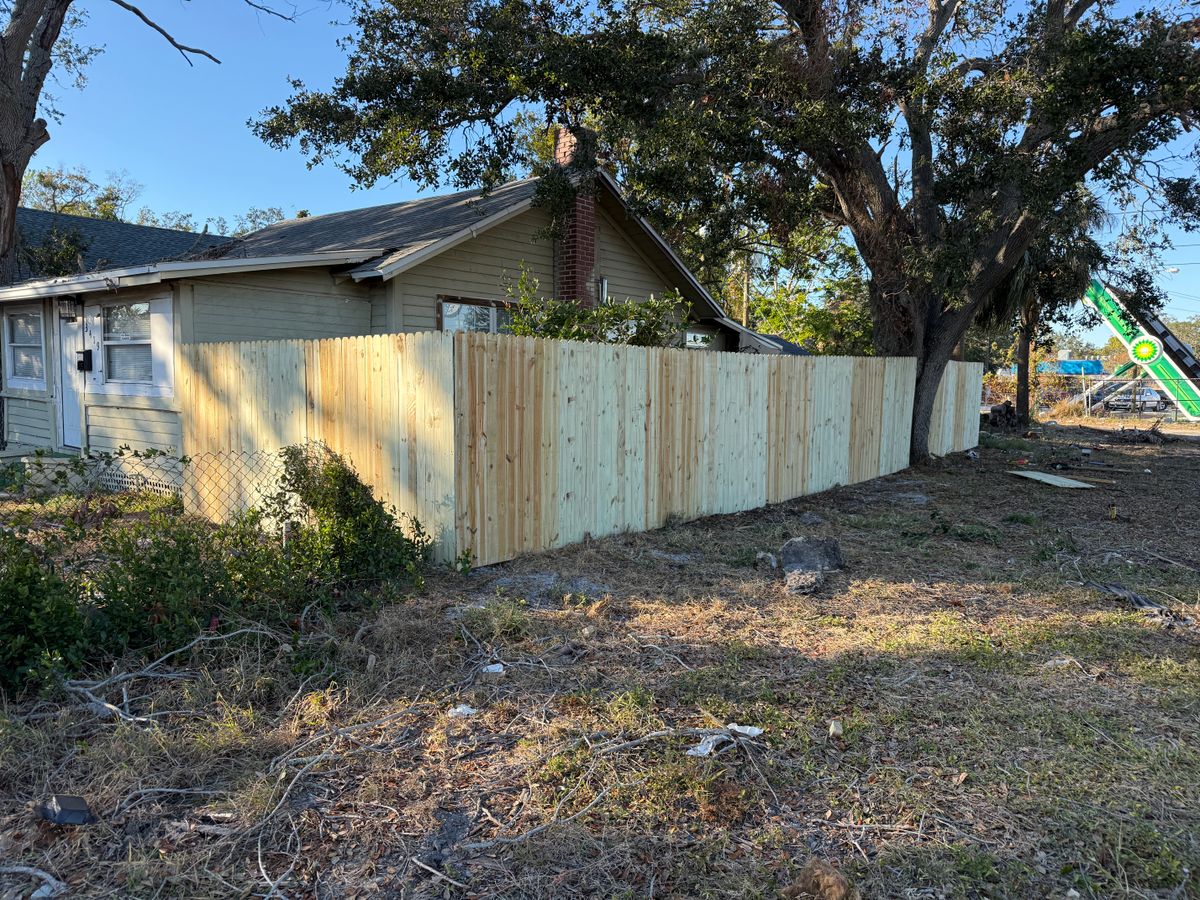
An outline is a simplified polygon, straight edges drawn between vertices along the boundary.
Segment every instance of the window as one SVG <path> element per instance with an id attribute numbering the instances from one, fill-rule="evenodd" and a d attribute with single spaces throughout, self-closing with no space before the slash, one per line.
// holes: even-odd
<path id="1" fill-rule="evenodd" d="M 103 340 L 106 378 L 107 382 L 153 384 L 153 359 L 149 302 L 105 306 L 103 310 Z"/>
<path id="2" fill-rule="evenodd" d="M 512 320 L 511 305 L 501 301 L 490 301 L 447 297 L 441 299 L 439 309 L 440 313 L 441 329 L 447 331 L 468 331 L 490 333 L 506 332 Z"/>
<path id="3" fill-rule="evenodd" d="M 7 310 L 4 317 L 4 343 L 6 368 L 8 376 L 6 388 L 44 390 L 46 385 L 45 368 L 45 351 L 43 317 L 39 307 Z"/>
<path id="4" fill-rule="evenodd" d="M 90 393 L 126 396 L 169 397 L 173 395 L 173 368 L 174 348 L 172 298 L 166 297 L 134 302 L 119 302 L 87 307 L 84 318 L 85 346 L 92 350 L 92 369 L 88 375 L 87 387 Z"/>

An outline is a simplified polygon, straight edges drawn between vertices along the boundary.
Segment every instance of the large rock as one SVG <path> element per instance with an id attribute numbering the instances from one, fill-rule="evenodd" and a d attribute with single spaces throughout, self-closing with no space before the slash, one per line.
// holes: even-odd
<path id="1" fill-rule="evenodd" d="M 780 565 L 784 574 L 787 593 L 804 595 L 813 593 L 823 585 L 827 571 L 843 568 L 839 542 L 834 538 L 816 537 L 799 537 L 788 540 L 782 547 L 780 553 Z"/>
<path id="2" fill-rule="evenodd" d="M 822 572 L 843 568 L 844 564 L 837 539 L 829 537 L 799 537 L 788 540 L 782 547 L 780 553 L 780 564 L 785 574 L 796 571 L 805 572 Z"/>

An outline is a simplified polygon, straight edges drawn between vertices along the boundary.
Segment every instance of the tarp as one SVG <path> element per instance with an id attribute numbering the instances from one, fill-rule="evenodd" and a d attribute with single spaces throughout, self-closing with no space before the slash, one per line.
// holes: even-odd
<path id="1" fill-rule="evenodd" d="M 1037 364 L 1036 371 L 1042 373 L 1053 373 L 1065 375 L 1104 375 L 1103 363 L 1099 360 L 1088 360 L 1069 360 L 1045 361 Z"/>

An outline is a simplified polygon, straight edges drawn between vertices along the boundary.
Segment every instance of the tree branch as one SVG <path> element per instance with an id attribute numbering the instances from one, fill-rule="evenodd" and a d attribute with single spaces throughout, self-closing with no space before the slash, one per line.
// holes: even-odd
<path id="1" fill-rule="evenodd" d="M 180 43 L 163 27 L 147 16 L 142 10 L 125 0 L 110 0 L 115 4 L 133 14 L 149 27 L 160 34 L 173 47 L 178 50 L 189 65 L 194 65 L 190 55 L 203 56 L 218 64 L 222 61 L 209 52 L 200 48 L 191 47 Z"/>
<path id="2" fill-rule="evenodd" d="M 959 0 L 927 0 L 929 12 L 929 23 L 919 42 L 914 57 L 914 64 L 921 73 L 926 69 L 933 52 L 942 35 L 952 19 L 959 5 Z"/>

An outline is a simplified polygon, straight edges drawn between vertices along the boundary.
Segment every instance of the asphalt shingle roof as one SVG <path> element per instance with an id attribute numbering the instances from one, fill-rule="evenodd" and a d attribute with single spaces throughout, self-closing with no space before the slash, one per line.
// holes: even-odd
<path id="1" fill-rule="evenodd" d="M 204 234 L 70 215 L 26 208 L 17 208 L 16 222 L 21 241 L 28 246 L 41 245 L 52 230 L 79 232 L 86 246 L 83 256 L 84 272 L 127 267 L 180 258 L 231 241 L 227 236 Z M 18 280 L 30 277 L 30 273 L 22 272 Z"/>
<path id="2" fill-rule="evenodd" d="M 537 179 L 525 179 L 500 185 L 483 197 L 478 189 L 398 203 L 351 210 L 279 222 L 235 240 L 222 252 L 206 254 L 211 258 L 248 258 L 312 253 L 324 251 L 387 250 L 391 258 L 406 255 L 457 233 L 482 219 L 533 197 Z"/>

